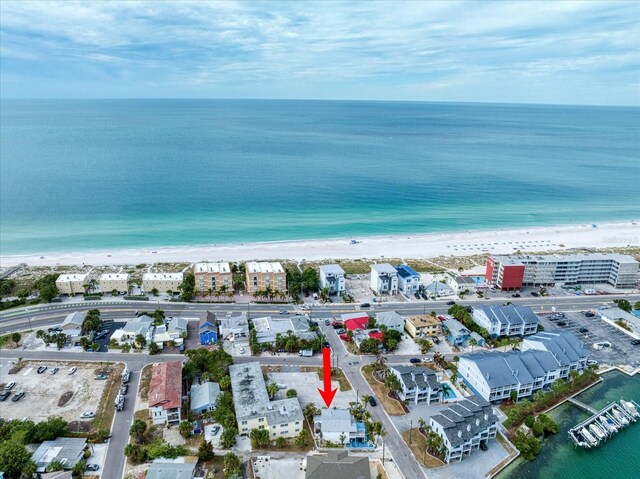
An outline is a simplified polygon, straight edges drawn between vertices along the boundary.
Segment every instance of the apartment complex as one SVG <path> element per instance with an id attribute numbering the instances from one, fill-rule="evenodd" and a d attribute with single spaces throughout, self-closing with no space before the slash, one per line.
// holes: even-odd
<path id="1" fill-rule="evenodd" d="M 85 294 L 85 284 L 87 284 L 89 278 L 89 274 L 61 274 L 56 281 L 56 286 L 60 294 L 65 294 L 71 296 L 78 294 Z"/>
<path id="2" fill-rule="evenodd" d="M 100 290 L 104 293 L 109 293 L 113 291 L 117 291 L 119 293 L 127 293 L 129 289 L 128 281 L 129 279 L 129 274 L 124 273 L 114 274 L 107 273 L 103 274 L 99 278 L 99 282 Z"/>
<path id="3" fill-rule="evenodd" d="M 388 367 L 388 372 L 396 376 L 399 380 L 401 385 L 401 390 L 397 392 L 401 400 L 417 404 L 425 403 L 428 404 L 440 402 L 442 400 L 443 390 L 435 372 L 426 366 L 419 366 L 419 367 L 400 365 L 392 365 Z"/>
<path id="4" fill-rule="evenodd" d="M 474 309 L 472 317 L 473 321 L 480 326 L 488 331 L 493 338 L 501 336 L 507 337 L 528 335 L 536 333 L 539 321 L 537 316 L 529 306 L 522 306 L 508 305 L 506 306 L 488 306 Z"/>
<path id="5" fill-rule="evenodd" d="M 205 262 L 195 264 L 193 270 L 195 281 L 195 287 L 197 291 L 204 293 L 210 291 L 219 291 L 224 287 L 223 291 L 231 291 L 233 288 L 232 272 L 229 263 L 211 263 Z"/>
<path id="6" fill-rule="evenodd" d="M 176 293 L 180 291 L 180 286 L 183 281 L 183 273 L 147 273 L 143 275 L 143 290 L 148 293 L 155 289 L 162 293 L 169 291 Z"/>
<path id="7" fill-rule="evenodd" d="M 179 423 L 181 419 L 182 393 L 182 361 L 174 361 L 160 364 L 154 364 L 152 368 L 152 375 L 148 394 L 149 404 L 149 412 L 154 424 L 165 424 Z"/>
<path id="8" fill-rule="evenodd" d="M 427 315 L 414 315 L 406 318 L 405 323 L 405 330 L 412 338 L 438 335 L 441 330 L 441 323 L 435 316 Z"/>
<path id="9" fill-rule="evenodd" d="M 586 366 L 588 352 L 577 338 L 569 332 L 558 333 L 542 332 L 525 339 L 522 344 L 522 351 L 496 352 L 480 352 L 470 355 L 464 355 L 460 357 L 458 370 L 465 383 L 478 395 L 490 402 L 508 400 L 514 390 L 517 394 L 518 400 L 527 397 L 542 389 L 548 389 L 555 380 L 568 378 L 570 370 L 582 371 Z"/>
<path id="10" fill-rule="evenodd" d="M 345 274 L 343 269 L 338 264 L 332 264 L 328 265 L 321 265 L 319 269 L 320 283 L 321 288 L 328 288 L 331 295 L 332 294 L 341 294 L 346 291 L 345 280 Z"/>
<path id="11" fill-rule="evenodd" d="M 371 269 L 370 288 L 377 294 L 387 294 L 394 295 L 398 293 L 398 273 L 395 268 L 388 263 L 384 263 L 380 264 L 371 265 Z"/>
<path id="12" fill-rule="evenodd" d="M 267 429 L 271 439 L 281 436 L 287 438 L 296 437 L 304 427 L 302 411 L 297 398 L 289 398 L 270 402 L 259 361 L 246 363 L 231 365 L 229 369 L 231 380 L 232 393 L 235 406 L 239 435 L 248 435 L 252 429 Z"/>
<path id="13" fill-rule="evenodd" d="M 486 279 L 495 287 L 505 290 L 520 289 L 524 286 L 542 286 L 592 284 L 609 284 L 617 288 L 631 288 L 635 286 L 640 278 L 639 262 L 629 255 L 606 253 L 591 253 L 593 254 L 493 256 L 487 258 L 486 269 Z"/>
<path id="14" fill-rule="evenodd" d="M 498 419 L 489 403 L 475 396 L 471 396 L 431 417 L 429 423 L 434 432 L 442 438 L 446 450 L 445 455 L 445 462 L 462 461 L 464 457 L 469 455 L 475 450 L 479 450 L 481 441 L 485 443 L 496 437 L 498 426 Z"/>
<path id="15" fill-rule="evenodd" d="M 246 282 L 247 292 L 252 294 L 258 291 L 269 289 L 273 291 L 287 292 L 286 273 L 280 262 L 246 262 Z"/>

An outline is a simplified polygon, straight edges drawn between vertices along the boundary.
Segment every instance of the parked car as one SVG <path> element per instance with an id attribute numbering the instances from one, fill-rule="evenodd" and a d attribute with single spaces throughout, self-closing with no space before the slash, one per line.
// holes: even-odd
<path id="1" fill-rule="evenodd" d="M 416 299 L 420 299 L 420 297 L 421 297 L 419 292 L 415 292 L 414 295 Z"/>
<path id="2" fill-rule="evenodd" d="M 431 336 L 431 341 L 436 344 L 439 344 L 440 342 L 440 341 L 437 337 L 433 336 L 432 338 Z"/>
<path id="3" fill-rule="evenodd" d="M 424 357 L 422 360 L 422 362 L 427 363 L 433 362 L 433 358 L 431 357 Z"/>
<path id="4" fill-rule="evenodd" d="M 73 367 L 69 369 L 68 373 L 69 375 L 73 375 L 77 370 L 77 367 Z"/>
<path id="5" fill-rule="evenodd" d="M 21 398 L 25 396 L 25 392 L 22 391 L 17 393 L 11 398 L 12 402 L 16 402 L 20 400 Z"/>
<path id="6" fill-rule="evenodd" d="M 446 320 L 446 318 L 444 316 L 440 315 L 436 317 L 438 318 L 437 319 L 441 322 L 447 321 Z"/>
<path id="7" fill-rule="evenodd" d="M 12 382 L 10 382 L 4 386 L 4 390 L 6 391 L 10 391 L 16 384 L 13 380 Z"/>
<path id="8" fill-rule="evenodd" d="M 50 370 L 50 375 L 55 375 L 59 370 L 59 368 L 57 367 L 55 367 Z"/>
<path id="9" fill-rule="evenodd" d="M 560 326 L 567 326 L 568 323 L 565 321 L 558 321 L 557 325 Z"/>
<path id="10" fill-rule="evenodd" d="M 480 449 L 483 451 L 487 451 L 488 449 L 487 443 L 485 441 L 481 441 L 479 444 Z"/>
<path id="11" fill-rule="evenodd" d="M 47 366 L 40 366 L 39 368 L 38 366 L 37 372 L 38 374 L 42 374 L 43 373 L 47 370 Z"/>
<path id="12" fill-rule="evenodd" d="M 120 387 L 120 394 L 122 395 L 126 395 L 128 391 L 128 386 L 129 385 L 125 384 Z"/>
<path id="13" fill-rule="evenodd" d="M 530 294 L 535 297 L 539 297 L 539 293 L 534 291 L 535 292 L 531 292 Z"/>
<path id="14" fill-rule="evenodd" d="M 331 321 L 328 319 L 327 318 L 324 322 L 324 324 L 328 326 L 331 325 Z"/>
<path id="15" fill-rule="evenodd" d="M 288 315 L 289 313 L 289 311 L 285 310 L 280 310 L 279 314 L 282 315 Z"/>
<path id="16" fill-rule="evenodd" d="M 522 296 L 518 293 L 515 293 L 511 295 L 512 297 L 517 298 L 521 297 Z"/>
<path id="17" fill-rule="evenodd" d="M 410 363 L 412 363 L 416 364 L 421 362 L 421 360 L 417 358 L 412 358 L 408 361 L 410 361 Z"/>
<path id="18" fill-rule="evenodd" d="M 351 342 L 351 339 L 345 334 L 341 334 L 339 335 L 340 339 L 341 339 L 348 342 Z"/>
<path id="19" fill-rule="evenodd" d="M 588 328 L 584 327 L 583 327 L 579 329 L 579 332 L 584 333 L 585 333 L 589 332 Z"/>
<path id="20" fill-rule="evenodd" d="M 95 416 L 95 412 L 90 411 L 86 411 L 82 413 L 81 418 L 94 418 Z"/>
<path id="21" fill-rule="evenodd" d="M 339 329 L 338 330 L 337 328 L 336 333 L 340 335 L 341 334 L 345 334 L 346 331 L 342 328 Z"/>
<path id="22" fill-rule="evenodd" d="M 590 359 L 588 360 L 587 361 L 587 365 L 589 366 L 593 365 L 597 365 L 599 363 L 596 360 Z"/>
<path id="23" fill-rule="evenodd" d="M 95 376 L 95 380 L 105 380 L 109 377 L 106 375 L 103 374 Z"/>
<path id="24" fill-rule="evenodd" d="M 446 304 L 451 306 L 456 304 L 456 302 L 454 301 L 448 301 Z"/>
<path id="25" fill-rule="evenodd" d="M 361 303 L 360 306 L 362 308 L 369 308 L 371 306 L 370 303 L 368 303 L 364 302 L 366 303 Z"/>
<path id="26" fill-rule="evenodd" d="M 98 471 L 99 469 L 99 465 L 97 464 L 87 464 L 86 467 L 86 471 Z"/>
<path id="27" fill-rule="evenodd" d="M 7 398 L 7 397 L 11 395 L 11 391 L 9 390 L 3 390 L 0 394 L 0 402 L 4 402 Z"/>
<path id="28" fill-rule="evenodd" d="M 421 292 L 421 296 L 423 298 L 421 299 L 428 300 L 428 296 L 427 294 L 423 292 L 422 294 Z"/>
<path id="29" fill-rule="evenodd" d="M 633 339 L 631 342 L 632 345 L 640 345 L 640 339 Z"/>
<path id="30" fill-rule="evenodd" d="M 377 403 L 374 397 L 370 396 L 369 399 L 369 403 L 370 405 L 375 407 L 376 405 L 377 407 Z"/>

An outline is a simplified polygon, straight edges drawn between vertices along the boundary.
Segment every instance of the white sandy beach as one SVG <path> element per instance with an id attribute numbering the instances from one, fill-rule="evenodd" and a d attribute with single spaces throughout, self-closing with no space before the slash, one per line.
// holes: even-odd
<path id="1" fill-rule="evenodd" d="M 448 233 L 402 235 L 336 239 L 267 242 L 223 245 L 168 247 L 76 252 L 72 253 L 50 253 L 0 256 L 0 266 L 5 267 L 23 263 L 33 266 L 72 265 L 78 264 L 101 265 L 115 265 L 162 262 L 235 261 L 277 259 L 305 260 L 312 261 L 328 259 L 350 259 L 365 258 L 370 259 L 395 258 L 420 259 L 446 255 L 465 256 L 489 252 L 495 254 L 507 254 L 517 251 L 540 251 L 586 247 L 595 248 L 640 246 L 640 225 L 633 222 L 598 223 L 597 228 L 590 224 L 523 228 L 501 230 Z M 357 244 L 350 244 L 351 239 L 357 239 Z"/>

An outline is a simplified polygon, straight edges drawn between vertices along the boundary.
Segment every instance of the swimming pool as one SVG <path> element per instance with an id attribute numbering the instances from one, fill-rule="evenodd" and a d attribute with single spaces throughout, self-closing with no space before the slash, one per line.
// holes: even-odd
<path id="1" fill-rule="evenodd" d="M 446 381 L 442 383 L 446 384 L 450 387 L 449 388 L 446 393 L 446 394 L 443 395 L 443 399 L 448 400 L 453 399 L 457 397 L 455 390 L 450 382 Z"/>

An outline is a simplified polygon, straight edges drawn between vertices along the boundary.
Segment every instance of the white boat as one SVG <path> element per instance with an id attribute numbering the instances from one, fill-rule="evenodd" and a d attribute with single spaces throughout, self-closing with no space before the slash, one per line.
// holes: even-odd
<path id="1" fill-rule="evenodd" d="M 606 435 L 598 426 L 593 423 L 589 426 L 590 431 L 599 439 L 605 439 Z"/>
<path id="2" fill-rule="evenodd" d="M 597 442 L 595 438 L 591 435 L 587 429 L 583 427 L 581 431 L 580 431 L 582 435 L 589 444 L 593 446 L 597 445 Z"/>
<path id="3" fill-rule="evenodd" d="M 622 405 L 630 415 L 634 418 L 636 418 L 640 417 L 640 412 L 639 414 L 636 407 L 632 402 L 628 401 L 621 400 Z"/>
<path id="4" fill-rule="evenodd" d="M 623 413 L 616 408 L 612 408 L 612 411 L 617 420 L 625 426 L 629 424 L 629 420 L 625 417 Z"/>
<path id="5" fill-rule="evenodd" d="M 617 432 L 617 428 L 618 429 L 612 421 L 604 416 L 601 416 L 599 419 L 602 426 L 605 430 L 609 431 L 609 433 L 613 433 Z"/>

